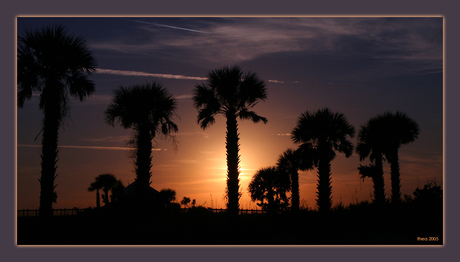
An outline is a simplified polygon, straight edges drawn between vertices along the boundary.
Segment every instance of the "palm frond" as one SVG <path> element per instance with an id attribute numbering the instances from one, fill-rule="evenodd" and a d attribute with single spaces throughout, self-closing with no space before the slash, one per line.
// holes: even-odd
<path id="1" fill-rule="evenodd" d="M 241 119 L 246 120 L 250 120 L 255 123 L 257 123 L 261 121 L 265 124 L 268 122 L 267 118 L 260 116 L 253 111 L 248 111 L 248 109 L 246 108 L 244 108 L 238 112 L 238 115 Z"/>

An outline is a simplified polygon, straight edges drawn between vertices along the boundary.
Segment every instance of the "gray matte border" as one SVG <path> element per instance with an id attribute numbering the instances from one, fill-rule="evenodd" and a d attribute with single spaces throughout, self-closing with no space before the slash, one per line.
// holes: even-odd
<path id="1" fill-rule="evenodd" d="M 459 82 L 455 78 L 459 69 L 455 62 L 459 56 L 458 15 L 453 1 L 417 1 L 391 0 L 371 4 L 366 1 L 324 1 L 316 3 L 296 1 L 278 1 L 272 4 L 268 1 L 261 2 L 236 0 L 218 4 L 214 1 L 177 1 L 171 0 L 166 3 L 159 3 L 152 1 L 109 1 L 100 3 L 84 0 L 64 4 L 60 1 L 51 0 L 33 1 L 27 0 L 15 2 L 2 8 L 0 19 L 3 36 L 1 55 L 1 71 L 3 86 L 0 106 L 2 118 L 5 127 L 1 129 L 3 135 L 0 139 L 2 147 L 0 160 L 4 171 L 3 176 L 2 206 L 5 210 L 2 219 L 2 229 L 1 246 L 2 254 L 14 261 L 42 260 L 57 261 L 107 260 L 111 261 L 152 260 L 186 261 L 191 260 L 208 261 L 263 260 L 278 261 L 319 259 L 327 261 L 339 260 L 366 261 L 412 260 L 425 261 L 448 261 L 450 256 L 455 257 L 455 246 L 459 243 L 457 236 L 459 220 L 457 206 L 458 195 L 451 191 L 446 181 L 451 185 L 459 184 L 459 179 L 450 163 L 454 159 L 458 141 L 454 136 L 459 131 L 456 114 L 460 109 L 455 100 L 459 92 L 455 85 Z M 162 248 L 93 248 L 27 248 L 15 246 L 15 204 L 14 200 L 15 188 L 16 118 L 14 60 L 15 62 L 15 23 L 17 15 L 90 15 L 101 16 L 120 15 L 216 15 L 255 15 L 259 16 L 282 15 L 353 15 L 357 16 L 388 15 L 412 16 L 417 15 L 440 15 L 444 17 L 445 27 L 445 134 L 445 156 L 444 160 L 445 170 L 444 185 L 446 209 L 445 220 L 445 241 L 443 247 L 433 248 L 422 247 L 418 248 L 408 248 L 403 246 L 395 248 L 357 247 L 286 247 L 282 248 L 238 247 L 214 248 L 203 247 L 177 248 L 172 247 Z"/>

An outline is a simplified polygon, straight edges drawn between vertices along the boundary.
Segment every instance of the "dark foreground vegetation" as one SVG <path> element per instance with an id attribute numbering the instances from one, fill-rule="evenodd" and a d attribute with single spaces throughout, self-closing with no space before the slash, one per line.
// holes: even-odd
<path id="1" fill-rule="evenodd" d="M 249 214 L 239 215 L 236 221 L 230 220 L 226 213 L 213 213 L 206 209 L 199 207 L 190 209 L 186 212 L 173 211 L 153 212 L 139 212 L 104 209 L 90 209 L 85 212 L 75 216 L 54 217 L 46 219 L 38 217 L 18 217 L 17 232 L 17 245 L 24 245 L 443 245 L 443 218 L 442 205 L 411 202 L 404 202 L 396 206 L 389 204 L 380 207 L 364 202 L 346 207 L 338 206 L 327 213 L 305 210 L 301 210 L 296 214 L 289 213 L 277 214 Z"/>

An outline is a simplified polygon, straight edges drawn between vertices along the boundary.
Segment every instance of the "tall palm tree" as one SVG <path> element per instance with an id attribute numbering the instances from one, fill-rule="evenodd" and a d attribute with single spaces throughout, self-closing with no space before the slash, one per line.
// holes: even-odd
<path id="1" fill-rule="evenodd" d="M 355 134 L 355 130 L 353 126 L 349 124 L 344 115 L 340 113 L 332 113 L 329 109 L 325 108 L 314 112 L 307 111 L 301 114 L 298 120 L 296 127 L 293 129 L 291 138 L 295 144 L 299 144 L 304 148 L 313 149 L 316 155 L 314 163 L 318 170 L 317 203 L 320 211 L 326 211 L 330 210 L 332 203 L 331 168 L 331 162 L 336 156 L 335 150 L 344 154 L 347 158 L 353 153 L 353 146 L 351 142 L 348 138 L 352 138 Z"/>
<path id="2" fill-rule="evenodd" d="M 266 210 L 270 213 L 275 213 L 279 209 L 283 207 L 288 205 L 288 200 L 286 194 L 291 188 L 290 179 L 289 174 L 285 172 L 281 172 L 275 167 L 266 167 L 258 170 L 254 175 L 248 187 L 248 190 L 251 196 L 252 201 L 260 201 L 257 205 L 262 207 L 263 210 Z"/>
<path id="3" fill-rule="evenodd" d="M 92 183 L 91 184 L 87 191 L 91 192 L 96 191 L 96 207 L 99 208 L 100 208 L 100 195 L 99 190 L 103 189 L 102 188 L 102 186 L 100 182 L 96 179 L 96 181 Z"/>
<path id="4" fill-rule="evenodd" d="M 33 93 L 40 92 L 39 107 L 43 112 L 42 142 L 40 190 L 40 216 L 52 216 L 52 209 L 53 195 L 55 187 L 54 182 L 56 175 L 58 155 L 58 131 L 63 120 L 69 113 L 68 99 L 69 95 L 78 98 L 82 101 L 96 90 L 94 84 L 87 76 L 95 71 L 96 61 L 88 49 L 85 38 L 68 35 L 66 30 L 61 25 L 34 31 L 30 30 L 18 38 L 17 62 L 18 106 L 22 108 L 25 101 L 31 99 Z"/>
<path id="5" fill-rule="evenodd" d="M 250 120 L 256 123 L 261 122 L 266 123 L 267 119 L 255 113 L 252 109 L 260 100 L 264 101 L 267 97 L 265 83 L 254 73 L 248 72 L 244 74 L 238 66 L 226 67 L 211 71 L 208 75 L 208 84 L 196 85 L 193 98 L 194 104 L 198 111 L 197 121 L 203 130 L 215 123 L 215 115 L 220 114 L 226 117 L 226 124 L 227 128 L 226 137 L 227 163 L 227 195 L 228 199 L 227 208 L 229 213 L 234 216 L 238 215 L 240 193 L 239 192 L 239 164 L 240 160 L 239 151 L 239 143 L 237 118 Z"/>
<path id="6" fill-rule="evenodd" d="M 159 135 L 172 139 L 173 143 L 175 142 L 174 137 L 170 134 L 178 131 L 178 126 L 172 121 L 177 105 L 175 98 L 164 89 L 161 84 L 155 82 L 142 85 L 137 85 L 125 87 L 122 86 L 114 92 L 114 99 L 105 112 L 105 117 L 106 123 L 113 126 L 117 123 L 126 129 L 130 128 L 134 129 L 134 136 L 133 140 L 135 147 L 135 154 L 134 152 L 136 179 L 140 196 L 147 194 L 150 183 L 151 172 L 150 171 L 152 158 L 151 154 L 152 150 L 152 140 Z"/>
<path id="7" fill-rule="evenodd" d="M 356 153 L 358 153 L 361 161 L 368 157 L 373 164 L 366 166 L 361 166 L 358 168 L 362 178 L 369 177 L 373 180 L 374 186 L 374 201 L 378 204 L 383 204 L 385 201 L 383 162 L 383 154 L 386 142 L 383 138 L 385 134 L 383 133 L 386 127 L 385 123 L 381 121 L 381 117 L 375 117 L 368 120 L 366 124 L 361 126 L 358 136 L 358 143 L 356 147 Z"/>
<path id="8" fill-rule="evenodd" d="M 381 121 L 384 128 L 382 136 L 382 142 L 385 146 L 384 152 L 385 158 L 390 162 L 392 192 L 392 202 L 397 203 L 401 202 L 400 183 L 400 170 L 398 153 L 400 146 L 415 141 L 418 137 L 420 131 L 417 122 L 412 119 L 404 113 L 397 111 L 396 113 L 386 112 L 383 114 L 377 116 L 378 121 Z"/>

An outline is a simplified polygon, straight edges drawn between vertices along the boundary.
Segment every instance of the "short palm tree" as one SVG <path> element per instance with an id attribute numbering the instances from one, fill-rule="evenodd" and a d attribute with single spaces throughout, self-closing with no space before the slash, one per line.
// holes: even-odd
<path id="1" fill-rule="evenodd" d="M 117 180 L 111 189 L 112 193 L 111 197 L 111 201 L 114 202 L 118 200 L 119 200 L 119 198 L 123 193 L 123 189 L 124 191 L 125 187 L 122 181 L 121 180 Z"/>
<path id="2" fill-rule="evenodd" d="M 418 137 L 420 131 L 417 122 L 415 121 L 405 114 L 398 111 L 396 113 L 386 112 L 383 114 L 377 116 L 378 121 L 381 121 L 384 128 L 382 136 L 382 142 L 385 146 L 384 155 L 390 164 L 392 192 L 392 203 L 398 203 L 401 201 L 400 184 L 400 170 L 398 153 L 400 146 L 415 141 Z"/>
<path id="3" fill-rule="evenodd" d="M 291 183 L 289 174 L 285 172 L 281 172 L 275 167 L 266 167 L 258 170 L 254 175 L 248 187 L 248 190 L 250 194 L 252 201 L 260 201 L 257 205 L 262 207 L 263 210 L 267 210 L 268 212 L 273 214 L 278 210 L 288 205 L 288 200 L 286 194 L 291 188 Z"/>
<path id="4" fill-rule="evenodd" d="M 225 116 L 227 121 L 226 145 L 227 153 L 227 194 L 228 200 L 227 207 L 229 214 L 237 216 L 239 207 L 239 164 L 240 160 L 239 151 L 239 142 L 237 123 L 237 118 L 250 120 L 256 123 L 261 122 L 266 123 L 267 119 L 255 113 L 252 109 L 258 102 L 266 99 L 267 95 L 264 81 L 260 80 L 256 74 L 249 72 L 244 74 L 238 66 L 226 67 L 211 71 L 208 75 L 208 84 L 197 85 L 194 92 L 194 105 L 198 111 L 197 121 L 203 130 L 215 123 L 215 116 L 218 114 Z"/>
<path id="5" fill-rule="evenodd" d="M 300 156 L 299 152 L 291 149 L 288 149 L 280 155 L 278 159 L 277 166 L 279 172 L 284 173 L 290 176 L 291 183 L 291 210 L 295 212 L 299 210 L 300 201 L 299 190 L 299 175 L 298 171 L 300 170 Z"/>
<path id="6" fill-rule="evenodd" d="M 40 190 L 40 216 L 52 216 L 52 210 L 53 196 L 55 187 L 54 182 L 56 175 L 58 152 L 58 131 L 63 120 L 69 113 L 68 99 L 69 95 L 78 98 L 82 101 L 95 91 L 94 83 L 86 77 L 95 71 L 96 61 L 88 49 L 84 38 L 68 35 L 66 30 L 60 26 L 56 26 L 34 31 L 28 31 L 22 36 L 18 36 L 17 64 L 18 106 L 22 108 L 25 101 L 31 99 L 34 92 L 40 92 L 39 107 L 43 112 L 43 135 L 42 142 Z"/>
<path id="7" fill-rule="evenodd" d="M 105 193 L 102 196 L 103 201 L 105 206 L 109 204 L 110 203 L 109 196 L 109 191 L 112 190 L 112 198 L 113 200 L 113 196 L 117 191 L 118 190 L 122 190 L 124 187 L 121 181 L 116 179 L 116 177 L 112 174 L 101 174 L 95 178 L 95 180 L 90 186 L 87 190 L 91 192 L 96 191 L 96 205 L 98 209 L 100 206 L 100 199 L 99 190 L 101 190 Z"/>
<path id="8" fill-rule="evenodd" d="M 314 112 L 307 111 L 301 114 L 295 127 L 292 132 L 292 139 L 295 144 L 300 144 L 300 148 L 307 148 L 311 150 L 316 154 L 314 163 L 318 170 L 317 204 L 320 211 L 326 211 L 330 210 L 332 204 L 331 167 L 331 162 L 336 156 L 335 151 L 344 153 L 346 157 L 350 157 L 353 151 L 353 146 L 349 138 L 353 137 L 355 133 L 354 127 L 350 125 L 343 114 L 339 113 L 332 113 L 329 109 L 325 108 Z"/>
<path id="9" fill-rule="evenodd" d="M 364 178 L 368 177 L 372 179 L 374 186 L 374 202 L 379 205 L 383 204 L 385 202 L 384 183 L 382 167 L 377 164 L 371 164 L 367 165 L 361 165 L 358 167 L 359 173 L 364 182 Z"/>
<path id="10" fill-rule="evenodd" d="M 114 92 L 114 99 L 105 112 L 105 117 L 106 123 L 113 126 L 117 123 L 126 129 L 130 128 L 134 129 L 134 136 L 133 140 L 135 148 L 135 165 L 136 179 L 141 196 L 147 193 L 150 182 L 151 173 L 150 171 L 152 158 L 151 154 L 152 150 L 152 139 L 160 135 L 170 138 L 175 142 L 174 137 L 170 134 L 178 131 L 177 125 L 173 122 L 173 118 L 177 105 L 175 98 L 164 89 L 161 84 L 155 82 L 142 85 L 137 85 L 125 87 L 122 86 Z"/>
<path id="11" fill-rule="evenodd" d="M 102 191 L 105 193 L 102 195 L 103 203 L 104 201 L 104 206 L 106 206 L 110 203 L 109 192 L 111 190 L 116 186 L 118 181 L 114 175 L 112 174 L 100 174 L 96 179 L 96 181 L 98 181 L 102 188 Z"/>
<path id="12" fill-rule="evenodd" d="M 102 188 L 102 186 L 100 182 L 96 179 L 96 181 L 92 183 L 91 184 L 87 191 L 91 192 L 96 191 L 96 207 L 99 208 L 100 208 L 100 195 L 99 190 L 103 189 Z"/>
<path id="13" fill-rule="evenodd" d="M 365 166 L 361 166 L 358 168 L 362 178 L 369 177 L 373 180 L 374 186 L 374 200 L 376 204 L 383 204 L 385 200 L 383 162 L 383 154 L 386 143 L 383 138 L 385 134 L 381 133 L 386 129 L 385 123 L 381 121 L 379 117 L 375 117 L 368 120 L 366 124 L 361 126 L 360 130 L 358 133 L 358 143 L 356 147 L 356 153 L 358 153 L 362 162 L 368 156 L 372 164 Z"/>

